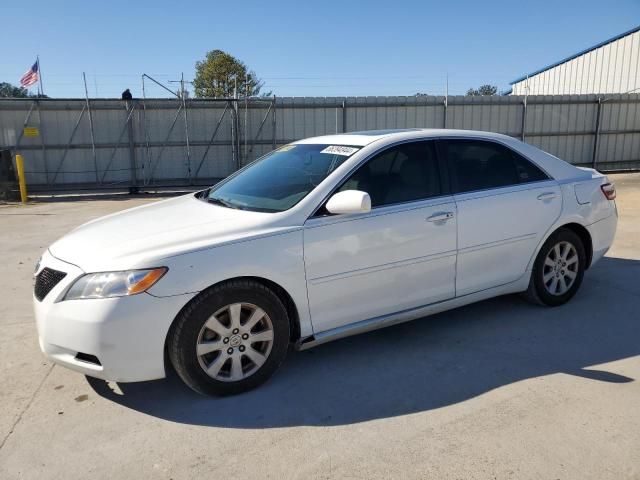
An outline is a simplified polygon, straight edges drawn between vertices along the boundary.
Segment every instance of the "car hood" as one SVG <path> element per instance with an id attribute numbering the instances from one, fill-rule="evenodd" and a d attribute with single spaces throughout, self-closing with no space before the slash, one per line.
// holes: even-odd
<path id="1" fill-rule="evenodd" d="M 96 219 L 80 226 L 51 245 L 49 250 L 53 256 L 78 266 L 86 272 L 90 272 L 161 266 L 158 262 L 165 258 L 239 240 L 276 233 L 288 229 L 278 225 L 278 214 L 237 210 L 207 203 L 191 194 L 137 207 Z"/>

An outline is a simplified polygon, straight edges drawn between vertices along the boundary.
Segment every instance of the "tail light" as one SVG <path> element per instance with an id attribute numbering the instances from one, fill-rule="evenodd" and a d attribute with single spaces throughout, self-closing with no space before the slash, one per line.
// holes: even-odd
<path id="1" fill-rule="evenodd" d="M 601 184 L 601 189 L 605 197 L 609 200 L 614 200 L 616 197 L 616 191 L 615 186 L 611 183 L 606 183 L 602 185 Z"/>

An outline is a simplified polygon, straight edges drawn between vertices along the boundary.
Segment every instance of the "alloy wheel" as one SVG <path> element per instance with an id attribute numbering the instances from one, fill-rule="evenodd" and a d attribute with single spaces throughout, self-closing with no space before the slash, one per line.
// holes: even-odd
<path id="1" fill-rule="evenodd" d="M 233 303 L 222 308 L 209 317 L 200 330 L 196 346 L 196 352 L 199 364 L 208 375 L 218 381 L 235 382 L 245 379 L 255 373 L 266 361 L 270 354 L 274 339 L 273 323 L 264 310 L 253 304 L 247 303 Z"/>
<path id="2" fill-rule="evenodd" d="M 557 296 L 565 294 L 572 286 L 578 274 L 579 262 L 579 257 L 576 248 L 572 243 L 566 241 L 562 241 L 555 244 L 548 253 L 543 266 L 543 282 L 546 289 L 550 294 Z"/>

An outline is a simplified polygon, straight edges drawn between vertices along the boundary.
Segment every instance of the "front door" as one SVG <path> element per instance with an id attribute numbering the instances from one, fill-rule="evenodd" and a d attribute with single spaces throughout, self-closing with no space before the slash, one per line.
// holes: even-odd
<path id="1" fill-rule="evenodd" d="M 372 209 L 369 213 L 352 215 L 330 215 L 323 211 L 306 221 L 304 232 L 304 253 L 310 309 L 314 330 L 318 332 L 455 297 L 456 232 L 456 206 L 451 195 L 444 195 L 433 142 L 422 141 L 402 144 L 382 151 L 362 165 L 338 190 L 359 190 L 368 192 L 372 200 Z"/>

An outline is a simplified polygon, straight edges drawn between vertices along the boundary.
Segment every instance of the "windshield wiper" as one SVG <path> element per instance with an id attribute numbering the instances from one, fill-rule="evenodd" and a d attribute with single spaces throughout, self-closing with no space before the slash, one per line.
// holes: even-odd
<path id="1" fill-rule="evenodd" d="M 207 197 L 206 200 L 210 203 L 224 206 L 225 207 L 235 209 L 240 209 L 240 206 L 237 205 L 218 197 Z"/>

